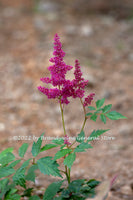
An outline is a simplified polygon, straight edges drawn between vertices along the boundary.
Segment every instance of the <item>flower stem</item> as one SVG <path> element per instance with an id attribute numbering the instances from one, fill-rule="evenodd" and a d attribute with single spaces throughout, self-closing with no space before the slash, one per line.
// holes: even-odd
<path id="1" fill-rule="evenodd" d="M 66 172 L 65 172 L 68 183 L 69 185 L 70 181 L 70 170 L 71 169 L 67 168 L 66 164 L 65 167 Z"/>
<path id="2" fill-rule="evenodd" d="M 62 119 L 63 131 L 64 129 L 64 135 L 66 135 L 66 132 L 64 119 L 64 114 L 61 102 L 61 98 L 60 100 L 60 106 Z"/>
<path id="3" fill-rule="evenodd" d="M 80 132 L 83 130 L 87 119 L 85 107 L 84 107 L 82 99 L 80 98 L 81 103 L 84 111 L 84 121 Z"/>

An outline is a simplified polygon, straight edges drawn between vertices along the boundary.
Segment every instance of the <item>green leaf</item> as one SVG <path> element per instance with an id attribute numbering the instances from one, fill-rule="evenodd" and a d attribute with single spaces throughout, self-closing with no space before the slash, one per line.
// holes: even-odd
<path id="1" fill-rule="evenodd" d="M 6 189 L 9 182 L 9 180 L 10 179 L 6 178 L 2 180 L 0 180 L 0 191 L 2 194 L 5 190 L 6 193 Z"/>
<path id="2" fill-rule="evenodd" d="M 8 194 L 5 198 L 5 200 L 20 200 L 21 198 L 22 197 L 18 194 Z"/>
<path id="3" fill-rule="evenodd" d="M 97 109 L 100 108 L 101 108 L 101 107 L 104 103 L 105 102 L 105 98 L 101 98 L 103 99 L 96 101 L 96 105 Z"/>
<path id="4" fill-rule="evenodd" d="M 101 114 L 100 117 L 101 121 L 105 124 L 106 124 L 106 118 L 104 114 Z"/>
<path id="5" fill-rule="evenodd" d="M 89 110 L 96 110 L 96 108 L 92 106 L 88 106 Z"/>
<path id="6" fill-rule="evenodd" d="M 31 197 L 31 195 L 33 188 L 26 188 L 28 189 L 24 190 L 24 192 L 22 196 L 22 197 L 27 196 L 27 197 Z"/>
<path id="7" fill-rule="evenodd" d="M 35 176 L 36 178 L 35 171 L 36 169 L 37 171 L 38 167 L 37 165 L 32 165 L 29 169 L 27 174 L 25 178 L 25 179 L 30 181 L 35 182 Z"/>
<path id="8" fill-rule="evenodd" d="M 74 152 L 85 152 L 85 149 L 92 148 L 93 148 L 90 143 L 89 145 L 86 141 L 86 143 L 84 142 L 82 143 L 75 148 Z"/>
<path id="9" fill-rule="evenodd" d="M 87 185 L 92 188 L 94 188 L 100 184 L 100 181 L 98 181 L 94 179 L 89 179 L 91 180 L 87 181 Z"/>
<path id="10" fill-rule="evenodd" d="M 21 159 L 17 160 L 16 160 L 8 165 L 8 167 L 12 168 L 16 166 L 20 161 L 21 163 Z"/>
<path id="11" fill-rule="evenodd" d="M 92 114 L 94 113 L 90 113 L 90 112 L 85 115 L 88 116 L 94 115 Z"/>
<path id="12" fill-rule="evenodd" d="M 4 157 L 2 156 L 4 156 L 8 153 L 10 152 L 11 154 L 13 151 L 13 147 L 9 148 L 8 148 L 4 150 L 0 153 L 0 159 Z"/>
<path id="13" fill-rule="evenodd" d="M 76 141 L 80 143 L 84 141 L 85 135 L 85 134 L 83 130 L 79 133 L 81 134 L 78 134 L 77 138 L 76 136 Z"/>
<path id="14" fill-rule="evenodd" d="M 59 145 L 53 144 L 47 144 L 41 148 L 40 152 L 42 152 L 50 149 L 53 148 L 57 147 Z"/>
<path id="15" fill-rule="evenodd" d="M 112 112 L 106 113 L 106 115 L 107 117 L 112 120 L 126 119 L 128 118 L 119 113 L 115 111 L 110 111 Z"/>
<path id="16" fill-rule="evenodd" d="M 63 157 L 72 151 L 71 149 L 61 149 L 63 150 L 59 150 L 55 155 L 54 160 L 56 160 L 62 157 Z"/>
<path id="17" fill-rule="evenodd" d="M 103 113 L 105 113 L 109 111 L 112 107 L 112 104 L 107 104 L 109 105 L 105 105 L 102 109 Z"/>
<path id="18" fill-rule="evenodd" d="M 21 169 L 26 168 L 28 166 L 31 159 L 27 159 L 29 160 L 24 161 L 20 168 Z"/>
<path id="19" fill-rule="evenodd" d="M 29 164 L 29 161 L 32 159 L 29 159 L 23 163 L 20 168 L 19 167 L 13 177 L 13 180 L 16 185 L 20 185 L 21 187 L 26 188 L 25 181 L 26 183 L 25 178 L 25 173 L 26 169 Z"/>
<path id="20" fill-rule="evenodd" d="M 53 143 L 60 145 L 64 144 L 64 139 L 62 138 L 59 138 L 52 140 L 52 144 Z"/>
<path id="21" fill-rule="evenodd" d="M 40 198 L 36 195 L 35 195 L 31 197 L 30 196 L 29 200 L 40 200 Z"/>
<path id="22" fill-rule="evenodd" d="M 55 197 L 53 200 L 62 200 L 62 197 L 60 195 L 59 197 Z"/>
<path id="23" fill-rule="evenodd" d="M 96 121 L 97 117 L 98 116 L 94 113 L 90 118 L 91 120 Z"/>
<path id="24" fill-rule="evenodd" d="M 44 200 L 53 200 L 54 196 L 56 195 L 60 188 L 63 182 L 64 181 L 59 181 L 57 182 L 53 182 L 53 183 L 49 185 L 44 194 L 43 199 Z"/>
<path id="25" fill-rule="evenodd" d="M 40 153 L 42 141 L 42 137 L 44 133 L 39 137 L 40 138 L 36 141 L 38 142 L 33 142 L 32 148 L 32 152 L 31 150 L 33 156 L 35 157 Z"/>
<path id="26" fill-rule="evenodd" d="M 94 140 L 95 140 L 95 138 L 99 137 L 101 135 L 109 130 L 110 129 L 105 130 L 101 129 L 97 130 L 94 130 L 91 134 L 87 140 L 88 142 Z"/>
<path id="27" fill-rule="evenodd" d="M 24 157 L 25 154 L 29 145 L 28 143 L 26 143 L 22 144 L 22 145 L 19 149 L 19 155 L 20 157 Z"/>
<path id="28" fill-rule="evenodd" d="M 40 200 L 40 198 L 36 195 L 35 195 L 31 197 L 30 196 L 29 200 Z"/>
<path id="29" fill-rule="evenodd" d="M 72 168 L 70 167 L 72 166 L 74 161 L 75 161 L 76 155 L 74 151 L 73 153 L 69 154 L 64 160 L 64 165 L 67 165 L 68 168 Z"/>
<path id="30" fill-rule="evenodd" d="M 2 155 L 0 159 L 0 164 L 3 166 L 5 166 L 9 163 L 15 159 L 15 156 L 10 152 L 8 152 L 4 154 L 3 153 L 3 157 Z"/>
<path id="31" fill-rule="evenodd" d="M 46 174 L 49 175 L 57 176 L 62 178 L 62 177 L 59 171 L 58 166 L 59 166 L 57 162 L 51 159 L 53 158 L 48 156 L 46 157 L 44 157 L 40 159 L 37 161 L 38 167 L 41 172 L 42 173 L 46 175 Z"/>
<path id="32" fill-rule="evenodd" d="M 26 169 L 22 168 L 19 168 L 16 172 L 13 177 L 13 180 L 16 185 L 19 185 L 23 187 L 24 188 L 26 188 L 25 181 L 26 183 L 25 178 L 25 173 Z"/>
<path id="33" fill-rule="evenodd" d="M 4 167 L 2 168 L 1 166 L 0 171 L 0 178 L 8 176 L 16 172 L 15 171 L 14 169 L 7 166 L 8 167 Z"/>

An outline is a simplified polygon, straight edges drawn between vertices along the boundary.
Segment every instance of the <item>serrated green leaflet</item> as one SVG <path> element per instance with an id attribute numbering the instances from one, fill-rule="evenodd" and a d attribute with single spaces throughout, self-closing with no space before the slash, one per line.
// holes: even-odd
<path id="1" fill-rule="evenodd" d="M 101 135 L 109 130 L 110 129 L 105 130 L 101 129 L 97 130 L 94 130 L 91 134 L 87 140 L 88 142 L 94 140 L 95 140 L 95 138 L 99 137 Z"/>
<path id="2" fill-rule="evenodd" d="M 5 155 L 10 152 L 11 154 L 13 151 L 13 147 L 9 148 L 8 148 L 4 150 L 0 153 L 0 159 Z"/>
<path id="3" fill-rule="evenodd" d="M 89 110 L 96 110 L 96 108 L 92 106 L 88 106 Z"/>
<path id="4" fill-rule="evenodd" d="M 85 149 L 92 148 L 93 148 L 90 143 L 89 145 L 86 141 L 86 143 L 84 142 L 82 143 L 75 148 L 74 152 L 85 152 Z"/>
<path id="5" fill-rule="evenodd" d="M 61 195 L 60 197 L 56 197 L 52 200 L 62 200 L 62 199 Z"/>
<path id="6" fill-rule="evenodd" d="M 60 188 L 63 182 L 64 181 L 59 181 L 57 182 L 53 182 L 53 183 L 49 185 L 44 194 L 43 199 L 44 200 L 53 200 L 54 196 L 56 195 Z"/>
<path id="7" fill-rule="evenodd" d="M 103 113 L 105 113 L 109 111 L 112 107 L 112 104 L 107 104 L 109 105 L 105 105 L 102 109 Z"/>
<path id="8" fill-rule="evenodd" d="M 103 99 L 96 101 L 96 105 L 97 109 L 101 107 L 104 103 L 105 102 L 105 98 L 101 98 Z"/>
<path id="9" fill-rule="evenodd" d="M 29 160 L 24 161 L 20 168 L 21 169 L 26 168 L 28 166 L 31 159 L 27 159 Z"/>
<path id="10" fill-rule="evenodd" d="M 16 188 L 11 188 L 6 194 L 4 199 L 7 200 L 20 200 L 21 196 L 18 194 L 14 194 L 18 191 L 17 190 Z"/>
<path id="11" fill-rule="evenodd" d="M 126 119 L 128 118 L 119 113 L 115 111 L 110 111 L 112 112 L 106 113 L 106 115 L 107 117 L 112 120 Z"/>
<path id="12" fill-rule="evenodd" d="M 25 178 L 25 173 L 26 169 L 24 168 L 19 168 L 16 172 L 13 177 L 13 180 L 16 185 L 19 185 L 23 187 L 24 188 L 26 188 L 25 181 L 26 183 Z"/>
<path id="13" fill-rule="evenodd" d="M 9 190 L 8 186 L 9 180 L 10 179 L 6 178 L 2 180 L 0 180 L 0 200 L 4 199 L 2 198 L 7 191 Z"/>
<path id="14" fill-rule="evenodd" d="M 7 165 L 7 167 L 3 167 L 3 169 L 1 166 L 0 171 L 0 178 L 8 176 L 16 172 L 15 171 L 13 168 L 9 168 Z"/>
<path id="15" fill-rule="evenodd" d="M 27 196 L 27 197 L 31 197 L 31 195 L 33 188 L 26 188 L 28 189 L 24 190 L 22 197 Z"/>
<path id="16" fill-rule="evenodd" d="M 50 156 L 42 158 L 37 161 L 38 167 L 41 172 L 46 175 L 51 175 L 55 176 L 62 177 L 59 171 L 58 166 L 59 166 L 57 162 L 53 160 L 52 161 L 52 157 L 48 157 Z"/>
<path id="17" fill-rule="evenodd" d="M 32 155 L 35 157 L 40 153 L 42 141 L 42 137 L 44 133 L 39 137 L 40 138 L 36 141 L 38 142 L 33 142 L 32 149 Z"/>
<path id="18" fill-rule="evenodd" d="M 48 150 L 52 148 L 54 148 L 58 146 L 57 144 L 47 144 L 41 148 L 40 152 L 42 152 Z"/>
<path id="19" fill-rule="evenodd" d="M 18 194 L 9 194 L 11 195 L 6 195 L 5 200 L 20 200 L 21 198 L 22 197 Z"/>
<path id="20" fill-rule="evenodd" d="M 26 143 L 22 144 L 22 145 L 19 149 L 19 155 L 20 157 L 24 157 L 25 154 L 29 145 L 28 143 Z"/>
<path id="21" fill-rule="evenodd" d="M 12 167 L 11 168 L 16 166 L 20 161 L 21 163 L 21 159 L 17 160 L 9 164 L 8 167 Z"/>
<path id="22" fill-rule="evenodd" d="M 83 130 L 78 134 L 77 138 L 76 136 L 76 141 L 80 143 L 84 141 L 85 137 L 84 139 L 85 135 L 85 134 Z"/>
<path id="23" fill-rule="evenodd" d="M 52 140 L 52 144 L 53 143 L 60 145 L 64 144 L 64 139 L 62 138 L 59 138 Z"/>
<path id="24" fill-rule="evenodd" d="M 31 159 L 26 160 L 23 164 L 22 164 L 20 168 L 18 168 L 13 177 L 13 180 L 16 185 L 20 185 L 21 186 L 24 188 L 26 188 L 25 181 L 26 183 L 25 178 L 25 174 L 27 166 L 28 166 Z"/>
<path id="25" fill-rule="evenodd" d="M 5 166 L 16 158 L 15 157 L 11 152 L 6 152 L 8 153 L 3 154 L 3 156 L 1 156 L 0 161 L 1 166 Z"/>
<path id="26" fill-rule="evenodd" d="M 35 195 L 31 197 L 30 196 L 29 200 L 40 200 L 40 198 L 36 195 Z"/>
<path id="27" fill-rule="evenodd" d="M 87 181 L 87 185 L 92 188 L 97 187 L 95 186 L 99 185 L 100 181 L 98 181 L 94 179 L 89 179 L 91 180 Z"/>
<path id="28" fill-rule="evenodd" d="M 72 151 L 71 149 L 63 149 L 59 151 L 55 154 L 54 160 L 58 159 L 65 156 L 66 155 Z"/>
<path id="29" fill-rule="evenodd" d="M 68 168 L 72 168 L 70 167 L 72 166 L 74 161 L 75 161 L 76 155 L 74 152 L 70 154 L 64 159 L 64 166 L 65 164 Z"/>
<path id="30" fill-rule="evenodd" d="M 104 114 L 101 114 L 100 117 L 101 121 L 105 124 L 106 124 L 106 118 Z"/>
<path id="31" fill-rule="evenodd" d="M 89 118 L 92 120 L 96 122 L 97 116 L 95 113 Z"/>
<path id="32" fill-rule="evenodd" d="M 92 114 L 94 113 L 90 113 L 90 112 L 85 115 L 88 116 L 94 115 Z"/>
<path id="33" fill-rule="evenodd" d="M 36 165 L 32 165 L 29 169 L 27 174 L 25 178 L 27 178 L 25 179 L 31 181 L 35 182 L 35 170 L 39 169 L 38 168 L 38 166 Z"/>

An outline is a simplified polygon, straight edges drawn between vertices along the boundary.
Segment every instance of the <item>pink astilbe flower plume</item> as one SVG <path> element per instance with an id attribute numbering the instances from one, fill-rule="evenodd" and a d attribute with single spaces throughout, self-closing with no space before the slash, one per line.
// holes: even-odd
<path id="1" fill-rule="evenodd" d="M 69 97 L 76 98 L 83 98 L 84 96 L 85 90 L 84 92 L 85 87 L 88 83 L 88 80 L 85 80 L 82 76 L 82 74 L 80 64 L 78 60 L 75 60 L 75 66 L 74 75 L 74 79 L 72 80 L 67 80 L 66 77 L 66 73 L 74 67 L 71 66 L 66 64 L 63 59 L 65 55 L 65 53 L 62 49 L 62 44 L 61 44 L 59 36 L 56 34 L 55 33 L 54 42 L 54 47 L 53 56 L 55 57 L 50 58 L 50 62 L 54 65 L 49 66 L 48 69 L 50 72 L 51 77 L 44 77 L 40 79 L 43 83 L 50 84 L 52 84 L 52 88 L 50 89 L 45 87 L 39 86 L 38 89 L 41 92 L 46 95 L 49 99 L 53 99 L 57 98 L 60 99 L 62 105 L 63 104 L 67 104 L 71 101 L 68 100 Z M 93 98 L 94 94 L 90 94 L 89 96 L 85 98 L 84 102 L 84 106 L 85 106 L 91 103 L 91 101 Z"/>
<path id="2" fill-rule="evenodd" d="M 89 103 L 90 105 L 95 95 L 95 93 L 91 93 L 91 94 L 87 96 L 84 100 L 84 104 L 83 102 L 84 107 L 88 106 Z"/>
<path id="3" fill-rule="evenodd" d="M 83 98 L 84 96 L 85 91 L 84 90 L 85 86 L 88 84 L 88 80 L 86 80 L 82 77 L 82 73 L 80 67 L 81 69 L 80 64 L 78 60 L 75 60 L 75 69 L 74 73 L 75 79 L 74 78 L 73 83 L 75 90 L 75 94 L 73 94 L 73 97 L 76 98 L 76 97 Z"/>
<path id="4" fill-rule="evenodd" d="M 65 93 L 67 92 L 63 92 L 62 89 L 67 87 L 71 84 L 68 85 L 68 81 L 65 78 L 66 73 L 73 68 L 72 66 L 68 65 L 63 61 L 63 57 L 65 56 L 65 52 L 62 49 L 62 44 L 61 44 L 59 36 L 56 34 L 55 33 L 54 42 L 54 50 L 53 55 L 55 56 L 51 58 L 50 61 L 51 62 L 54 64 L 48 67 L 49 72 L 50 70 L 51 78 L 47 77 L 41 78 L 40 80 L 45 83 L 49 84 L 50 83 L 55 87 L 51 89 L 45 87 L 39 86 L 38 89 L 40 91 L 44 94 L 50 99 L 51 98 L 58 98 L 62 96 L 62 103 L 69 103 L 68 99 L 67 101 L 67 96 Z M 68 93 L 68 97 L 71 96 L 69 91 Z"/>

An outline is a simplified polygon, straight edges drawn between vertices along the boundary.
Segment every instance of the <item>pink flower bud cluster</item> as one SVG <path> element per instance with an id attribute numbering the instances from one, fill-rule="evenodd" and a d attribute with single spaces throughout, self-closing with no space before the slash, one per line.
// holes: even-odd
<path id="1" fill-rule="evenodd" d="M 69 141 L 69 137 L 70 136 L 66 135 L 64 137 L 64 144 L 71 145 L 71 143 Z"/>
<path id="2" fill-rule="evenodd" d="M 77 59 L 75 62 L 74 78 L 75 79 L 71 80 L 66 79 L 66 73 L 72 69 L 73 67 L 69 65 L 66 64 L 63 59 L 65 55 L 65 53 L 62 49 L 62 44 L 61 44 L 59 36 L 56 34 L 55 33 L 54 44 L 54 50 L 53 55 L 55 56 L 51 58 L 50 61 L 50 62 L 54 64 L 48 67 L 49 72 L 50 70 L 51 78 L 47 77 L 44 77 L 40 79 L 43 82 L 47 84 L 49 84 L 49 83 L 53 85 L 53 88 L 50 89 L 45 87 L 39 86 L 38 89 L 40 91 L 44 94 L 50 99 L 53 98 L 53 99 L 56 98 L 60 99 L 62 104 L 67 104 L 71 101 L 68 100 L 69 97 L 76 98 L 83 98 L 84 96 L 85 91 L 84 90 L 85 87 L 88 83 L 89 82 L 82 77 L 82 73 L 80 68 L 80 64 Z M 93 101 L 94 93 L 92 93 L 84 99 L 84 104 L 82 105 L 86 106 L 91 103 L 92 99 Z"/>

